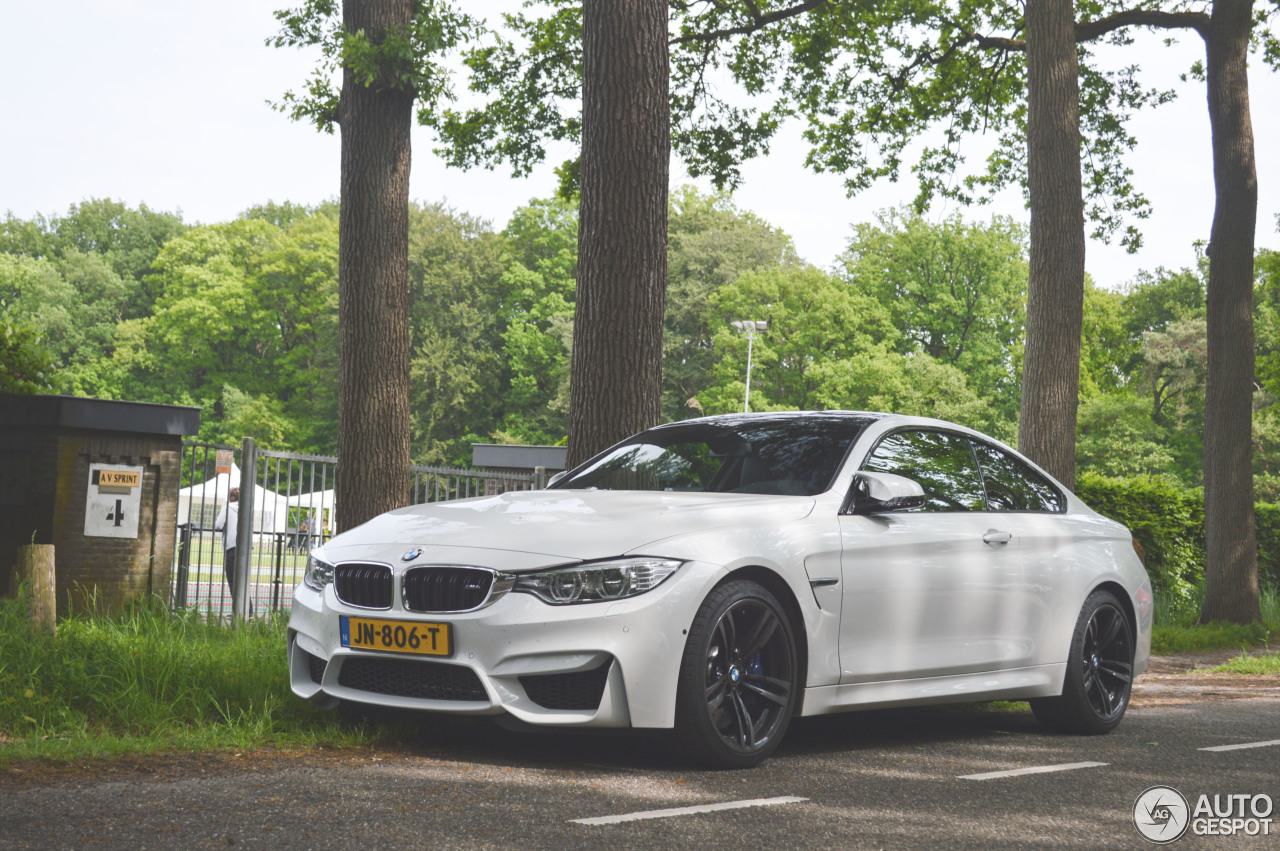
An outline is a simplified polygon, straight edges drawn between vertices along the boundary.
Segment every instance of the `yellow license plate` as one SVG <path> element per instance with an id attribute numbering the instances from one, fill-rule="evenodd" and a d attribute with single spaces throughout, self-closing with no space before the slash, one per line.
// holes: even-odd
<path id="1" fill-rule="evenodd" d="M 402 621 L 344 616 L 340 616 L 340 633 L 342 646 L 358 649 L 422 655 L 447 656 L 452 653 L 450 624 Z"/>

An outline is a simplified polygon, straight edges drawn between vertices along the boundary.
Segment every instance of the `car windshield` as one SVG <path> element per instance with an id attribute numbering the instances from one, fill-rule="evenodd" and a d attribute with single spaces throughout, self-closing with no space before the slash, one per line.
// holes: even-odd
<path id="1" fill-rule="evenodd" d="M 802 417 L 771 418 L 748 417 L 665 426 L 642 433 L 602 454 L 555 484 L 554 488 L 741 493 L 795 495 L 815 495 L 828 489 L 847 451 L 869 420 L 863 417 L 814 415 Z"/>

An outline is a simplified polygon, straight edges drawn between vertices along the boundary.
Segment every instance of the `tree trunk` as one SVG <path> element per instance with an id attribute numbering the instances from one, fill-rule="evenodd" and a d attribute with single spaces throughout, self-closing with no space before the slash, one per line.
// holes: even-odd
<path id="1" fill-rule="evenodd" d="M 339 405 L 336 516 L 341 529 L 348 529 L 407 502 L 409 456 L 409 342 L 407 276 L 410 133 L 414 93 L 410 90 L 363 85 L 345 68 L 338 116 L 341 129 L 341 195 L 339 249 Z M 410 25 L 412 0 L 343 0 L 343 21 L 347 32 L 362 30 L 379 43 L 389 28 Z"/>
<path id="2" fill-rule="evenodd" d="M 1253 0 L 1219 0 L 1213 4 L 1212 25 L 1207 37 L 1207 84 L 1212 136 L 1216 201 L 1208 255 L 1210 262 L 1207 296 L 1207 334 L 1208 354 L 1204 435 L 1206 586 L 1201 620 L 1246 623 L 1261 620 L 1257 572 L 1251 458 L 1252 397 L 1255 359 L 1252 314 L 1253 261 L 1257 202 L 1257 182 L 1248 95 L 1247 59 Z"/>
<path id="3" fill-rule="evenodd" d="M 670 145 L 668 88 L 667 5 L 665 0 L 585 0 L 583 11 L 583 88 L 579 259 L 571 376 L 568 463 L 574 466 L 628 435 L 656 424 L 660 420 L 663 318 L 665 303 L 668 174 Z"/>
<path id="4" fill-rule="evenodd" d="M 1030 206 L 1030 270 L 1019 435 L 1019 448 L 1066 486 L 1074 487 L 1076 425 L 1082 321 L 1085 244 L 1080 159 L 1078 61 L 1072 0 L 1028 0 L 1026 8 L 1028 87 L 1028 179 Z"/>

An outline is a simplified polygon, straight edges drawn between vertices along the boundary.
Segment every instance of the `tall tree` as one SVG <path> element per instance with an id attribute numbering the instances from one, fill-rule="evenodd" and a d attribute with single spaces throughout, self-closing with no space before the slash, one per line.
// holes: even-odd
<path id="1" fill-rule="evenodd" d="M 1091 40 L 1133 26 L 1170 30 L 1190 29 L 1202 37 L 1207 59 L 1198 69 L 1206 81 L 1213 153 L 1215 208 L 1210 237 L 1207 328 L 1208 358 L 1206 385 L 1204 447 L 1206 518 L 1206 591 L 1202 619 L 1247 623 L 1260 619 L 1252 483 L 1251 436 L 1254 359 L 1252 297 L 1257 195 L 1257 181 L 1248 93 L 1247 59 L 1256 26 L 1265 23 L 1275 9 L 1255 17 L 1252 0 L 1213 0 L 1209 12 L 1184 10 L 1176 3 L 1171 10 L 1129 9 L 1076 25 L 1076 40 Z M 1280 62 L 1280 46 L 1269 32 L 1264 32 L 1269 62 Z"/>
<path id="2" fill-rule="evenodd" d="M 1258 192 L 1248 93 L 1247 59 L 1253 20 L 1253 0 L 1216 0 L 1208 33 L 1204 33 L 1216 200 L 1208 254 L 1210 263 L 1207 308 L 1208 366 L 1206 380 L 1204 457 L 1205 479 L 1206 589 L 1201 619 L 1244 623 L 1261 620 L 1253 498 L 1251 437 L 1254 348 L 1252 313 L 1253 266 Z"/>
<path id="3" fill-rule="evenodd" d="M 1019 139 L 1026 113 L 1022 39 L 981 35 L 1008 26 L 1019 36 L 1023 27 L 1020 5 L 992 2 L 954 4 L 898 0 L 869 4 L 808 0 L 672 1 L 670 11 L 672 141 L 692 175 L 709 174 L 718 186 L 735 184 L 741 161 L 765 152 L 784 116 L 799 114 L 807 120 L 813 168 L 844 172 L 851 193 L 883 176 L 898 177 L 905 144 L 932 126 L 944 128 L 944 144 L 926 148 L 917 168 L 921 183 L 918 208 L 939 192 L 970 201 L 992 187 L 1019 179 L 1024 157 L 999 155 L 990 162 L 990 174 L 961 181 L 949 179 L 960 162 L 959 141 L 967 133 L 991 126 Z M 471 49 L 472 88 L 492 98 L 486 105 L 462 112 L 446 110 L 435 117 L 450 162 L 461 165 L 507 161 L 521 174 L 545 155 L 542 139 L 576 139 L 584 127 L 575 111 L 579 83 L 590 79 L 581 54 L 571 47 L 584 19 L 578 0 L 553 0 L 544 16 L 507 15 L 506 25 L 524 44 L 513 39 Z M 1090 198 L 1104 234 L 1116 230 L 1124 212 L 1143 213 L 1146 201 L 1131 188 L 1119 156 L 1132 142 L 1117 117 L 1157 96 L 1133 85 L 1132 69 L 1112 75 L 1090 71 L 1091 107 L 1085 137 L 1090 147 Z M 1031 389 L 1041 413 L 1032 424 L 1052 423 L 1052 432 L 1037 444 L 1058 452 L 1060 463 L 1049 463 L 1070 482 L 1072 421 L 1054 416 L 1074 413 L 1070 377 L 1063 381 L 1035 372 Z M 1053 369 L 1055 358 L 1078 346 L 1079 328 L 1059 328 L 1051 318 L 1069 305 L 1070 295 L 1041 298 L 1036 329 L 1058 335 L 1033 354 L 1033 362 Z M 1037 267 L 1047 276 L 1075 276 L 1077 314 L 1083 286 L 1079 257 L 1060 269 L 1051 253 Z M 709 81 L 726 72 L 752 97 L 747 107 L 720 96 Z M 1059 27 L 1067 51 L 1074 56 L 1069 7 Z M 1042 218 L 1042 235 L 1058 232 L 1046 213 Z M 571 185 L 577 172 L 572 162 L 561 173 Z M 1042 114 L 1054 121 L 1061 117 L 1052 105 Z M 1079 157 L 1075 157 L 1075 184 L 1080 195 Z M 1067 142 L 1078 152 L 1079 131 Z M 1038 399 L 1042 392 L 1053 396 L 1048 405 Z"/>
<path id="4" fill-rule="evenodd" d="M 410 460 L 408 287 L 407 283 L 410 138 L 414 91 L 381 72 L 373 85 L 360 82 L 354 63 L 344 63 L 338 122 L 341 128 L 341 201 L 339 235 L 339 398 L 338 465 L 335 499 L 342 509 L 344 527 L 349 528 L 406 503 Z M 412 18 L 411 0 L 344 0 L 343 23 L 347 34 L 363 34 L 377 46 L 407 31 Z"/>
<path id="5" fill-rule="evenodd" d="M 1073 0 L 1028 0 L 1026 5 L 1028 198 L 1030 211 L 1030 270 L 1027 305 L 1027 327 L 1019 426 L 1019 448 L 1068 487 L 1074 486 L 1075 447 L 1085 266 L 1084 211 L 1080 169 L 1079 66 L 1074 34 Z"/>
<path id="6" fill-rule="evenodd" d="M 573 466 L 632 433 L 657 424 L 661 408 L 662 336 L 666 279 L 667 197 L 670 150 L 666 0 L 585 0 L 583 9 L 582 148 L 580 170 L 579 259 L 571 375 L 568 463 Z"/>
<path id="7" fill-rule="evenodd" d="M 339 23 L 337 0 L 306 0 L 299 9 L 276 12 L 282 31 L 266 43 L 276 46 L 320 46 L 323 58 L 304 96 L 287 93 L 277 107 L 330 133 L 336 123 L 341 129 L 341 198 L 339 255 L 339 413 L 337 493 L 343 527 L 349 528 L 407 502 L 410 455 L 409 323 L 407 285 L 410 136 L 415 101 L 420 103 L 420 118 L 447 91 L 434 55 L 458 42 L 470 21 L 454 13 L 445 0 L 343 0 Z M 341 93 L 333 88 L 332 74 L 341 68 Z"/>

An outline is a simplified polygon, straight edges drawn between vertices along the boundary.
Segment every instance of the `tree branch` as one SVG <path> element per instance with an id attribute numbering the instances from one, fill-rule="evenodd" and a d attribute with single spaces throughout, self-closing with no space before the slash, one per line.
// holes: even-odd
<path id="1" fill-rule="evenodd" d="M 761 15 L 754 3 L 748 2 L 752 22 L 738 27 L 721 29 L 704 33 L 694 33 L 669 40 L 669 46 L 696 41 L 717 41 L 735 35 L 750 34 L 779 21 L 804 14 L 816 8 L 830 4 L 831 0 L 806 0 L 796 6 Z"/>
<path id="2" fill-rule="evenodd" d="M 1211 23 L 1210 15 L 1200 12 L 1166 12 L 1155 10 L 1132 9 L 1123 11 L 1095 20 L 1076 23 L 1075 38 L 1077 43 L 1092 41 L 1117 30 L 1132 26 L 1139 26 L 1157 29 L 1193 29 L 1207 39 Z M 1018 39 L 980 36 L 975 34 L 968 34 L 960 40 L 974 43 L 979 49 L 1009 52 L 1026 52 L 1026 39 Z"/>
<path id="3" fill-rule="evenodd" d="M 1080 22 L 1076 26 L 1076 42 L 1091 41 L 1116 30 L 1130 26 L 1140 26 L 1158 29 L 1194 29 L 1203 37 L 1207 37 L 1210 29 L 1211 19 L 1209 14 L 1201 12 L 1165 12 L 1154 10 L 1133 9 L 1122 11 L 1095 21 Z"/>

